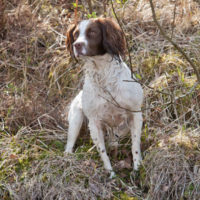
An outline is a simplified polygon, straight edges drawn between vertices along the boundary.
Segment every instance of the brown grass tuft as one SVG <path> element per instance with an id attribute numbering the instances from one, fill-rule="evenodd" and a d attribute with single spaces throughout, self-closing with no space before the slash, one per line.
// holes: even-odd
<path id="1" fill-rule="evenodd" d="M 149 187 L 148 196 L 152 199 L 160 199 L 158 200 L 167 199 L 199 199 L 200 195 L 199 191 L 200 189 L 200 159 L 199 146 L 200 140 L 199 129 L 192 131 L 180 131 L 176 133 L 169 136 L 170 137 L 165 136 L 158 141 L 157 145 L 152 146 L 147 152 L 144 162 L 144 167 L 146 171 L 146 178 L 143 183 Z"/>

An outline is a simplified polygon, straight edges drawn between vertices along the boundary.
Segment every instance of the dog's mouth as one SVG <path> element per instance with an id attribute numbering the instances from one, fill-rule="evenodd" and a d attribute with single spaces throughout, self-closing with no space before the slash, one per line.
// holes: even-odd
<path id="1" fill-rule="evenodd" d="M 74 53 L 76 58 L 80 58 L 86 56 L 87 56 L 87 51 L 82 49 L 80 50 L 75 50 Z"/>
<path id="2" fill-rule="evenodd" d="M 79 51 L 76 55 L 77 58 L 81 57 L 86 56 L 84 53 L 80 52 Z"/>

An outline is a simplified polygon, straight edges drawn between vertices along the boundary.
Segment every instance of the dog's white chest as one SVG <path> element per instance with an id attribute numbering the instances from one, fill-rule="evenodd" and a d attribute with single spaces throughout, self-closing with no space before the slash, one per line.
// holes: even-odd
<path id="1" fill-rule="evenodd" d="M 91 79 L 87 79 L 89 80 L 86 80 L 83 88 L 83 98 L 82 96 L 83 104 L 83 108 L 85 115 L 89 118 L 92 116 L 101 121 L 102 124 L 107 125 L 111 127 L 117 127 L 120 129 L 126 128 L 129 120 L 129 115 L 125 109 L 121 108 L 116 104 L 119 103 L 121 104 L 121 97 L 122 93 L 121 92 L 118 88 L 117 83 L 110 84 L 106 84 L 106 86 L 103 84 L 99 84 L 98 87 L 95 81 L 94 83 Z"/>

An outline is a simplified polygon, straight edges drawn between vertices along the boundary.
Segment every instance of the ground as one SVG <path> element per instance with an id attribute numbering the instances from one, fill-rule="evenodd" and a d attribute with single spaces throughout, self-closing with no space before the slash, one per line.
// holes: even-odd
<path id="1" fill-rule="evenodd" d="M 144 125 L 142 131 L 142 147 L 143 162 L 138 172 L 132 171 L 131 142 L 129 137 L 122 140 L 117 151 L 107 147 L 112 164 L 118 176 L 110 181 L 109 176 L 102 166 L 102 162 L 89 136 L 88 128 L 84 126 L 81 135 L 77 142 L 74 155 L 64 155 L 64 146 L 66 142 L 68 125 L 66 119 L 68 105 L 81 88 L 83 80 L 82 64 L 77 62 L 71 58 L 65 47 L 65 34 L 69 26 L 77 20 L 103 16 L 115 18 L 110 1 L 104 1 L 92 0 L 89 7 L 89 0 L 79 0 L 77 6 L 75 1 L 29 0 L 0 0 L 0 128 L 0 199 L 7 200 L 22 200 L 29 199 L 33 200 L 66 199 L 122 199 L 127 200 L 154 199 L 200 199 L 200 85 L 197 79 L 197 74 L 181 53 L 174 48 L 162 35 L 153 20 L 149 0 L 132 0 L 114 1 L 114 7 L 122 28 L 126 34 L 133 72 L 141 83 L 145 92 L 145 98 L 143 106 Z M 200 4 L 196 0 L 161 1 L 154 3 L 157 18 L 166 34 L 172 38 L 190 58 L 200 72 L 200 22 Z M 130 67 L 128 51 L 124 59 Z"/>

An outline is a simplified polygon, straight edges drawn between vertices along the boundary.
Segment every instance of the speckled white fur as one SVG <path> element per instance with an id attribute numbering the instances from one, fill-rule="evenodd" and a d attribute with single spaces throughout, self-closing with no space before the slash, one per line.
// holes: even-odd
<path id="1" fill-rule="evenodd" d="M 99 152 L 104 163 L 105 169 L 113 171 L 109 158 L 106 152 L 104 140 L 103 125 L 107 124 L 112 127 L 118 132 L 118 136 L 130 130 L 132 139 L 132 150 L 134 166 L 134 169 L 137 170 L 141 160 L 140 142 L 142 123 L 142 112 L 131 112 L 127 110 L 140 111 L 143 100 L 143 91 L 141 85 L 131 79 L 131 74 L 130 70 L 124 62 L 112 57 L 108 54 L 106 54 L 102 56 L 85 57 L 86 61 L 84 66 L 85 78 L 83 89 L 79 93 L 72 102 L 70 108 L 68 116 L 69 125 L 67 145 L 66 146 L 65 152 L 71 153 L 74 145 L 79 133 L 83 120 L 84 116 L 88 117 L 91 137 Z M 134 82 L 126 82 L 128 80 Z"/>
<path id="2" fill-rule="evenodd" d="M 79 36 L 75 42 L 73 46 L 73 51 L 74 51 L 75 56 L 76 58 L 78 54 L 75 47 L 74 46 L 76 43 L 84 43 L 82 50 L 82 54 L 85 55 L 86 55 L 87 51 L 85 47 L 88 45 L 88 42 L 86 38 L 86 30 L 90 23 L 90 21 L 88 20 L 84 20 L 80 22 L 79 27 L 80 32 Z"/>

